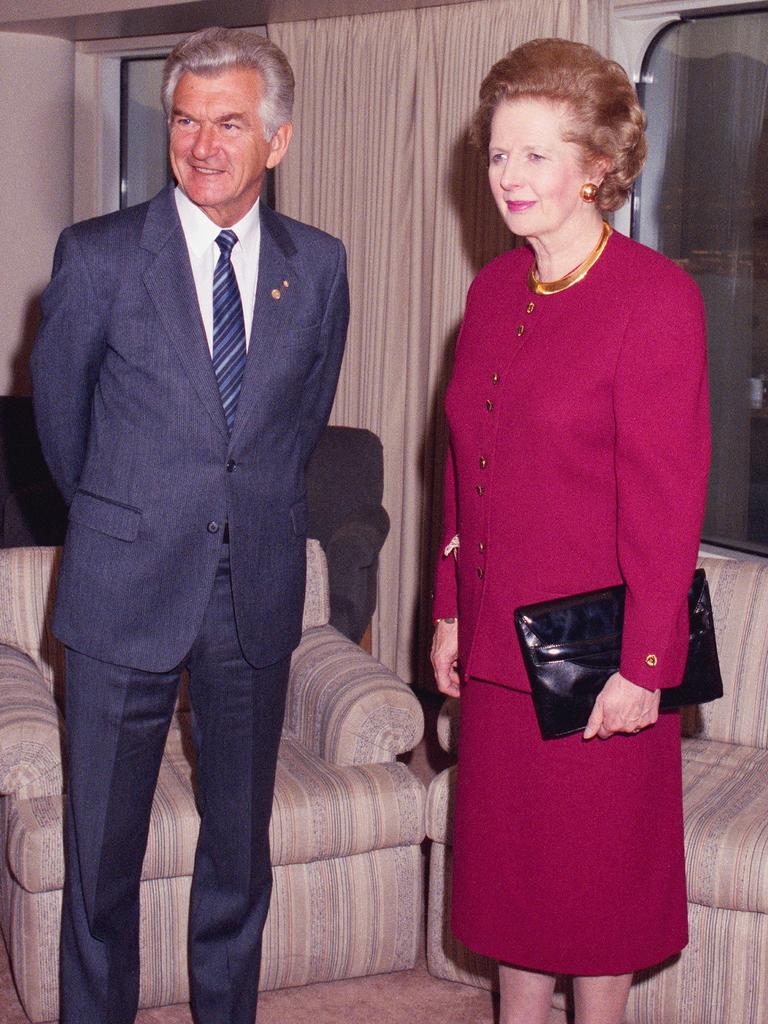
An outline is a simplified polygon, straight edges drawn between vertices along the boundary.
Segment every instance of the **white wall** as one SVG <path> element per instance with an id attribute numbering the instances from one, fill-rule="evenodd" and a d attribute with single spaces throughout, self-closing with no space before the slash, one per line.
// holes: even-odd
<path id="1" fill-rule="evenodd" d="M 2 128 L 2 157 L 0 161 L 0 237 L 3 247 L 0 280 L 0 394 L 29 394 L 27 361 L 37 321 L 36 301 L 49 278 L 53 251 L 59 231 L 72 221 L 72 184 L 74 45 L 62 39 L 0 32 L 0 124 Z"/>

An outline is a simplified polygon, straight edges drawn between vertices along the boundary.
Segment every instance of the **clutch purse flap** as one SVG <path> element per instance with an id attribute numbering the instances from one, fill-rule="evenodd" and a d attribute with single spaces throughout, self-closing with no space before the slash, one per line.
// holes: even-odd
<path id="1" fill-rule="evenodd" d="M 531 686 L 535 708 L 544 738 L 552 738 L 584 728 L 597 695 L 611 674 L 618 670 L 620 661 L 625 585 L 612 587 L 517 608 L 514 620 Z M 661 707 L 670 708 L 713 700 L 723 694 L 717 655 L 710 598 L 704 571 L 697 569 L 688 596 L 690 624 L 689 650 L 683 681 L 678 687 L 662 690 Z"/>

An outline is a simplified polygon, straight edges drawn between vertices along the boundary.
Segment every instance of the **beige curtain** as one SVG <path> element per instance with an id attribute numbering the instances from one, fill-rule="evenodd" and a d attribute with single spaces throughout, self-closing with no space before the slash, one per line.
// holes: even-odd
<path id="1" fill-rule="evenodd" d="M 409 682 L 424 681 L 430 622 L 430 581 L 440 514 L 440 483 L 444 438 L 441 404 L 467 288 L 478 268 L 513 242 L 491 207 L 484 166 L 467 144 L 467 129 L 482 78 L 493 62 L 525 39 L 555 35 L 589 42 L 606 51 L 609 0 L 485 0 L 446 7 L 271 25 L 267 33 L 287 54 L 297 77 L 296 135 L 277 178 L 278 209 L 342 237 L 348 249 L 352 309 L 348 345 L 331 422 L 372 429 L 382 440 L 385 457 L 384 503 L 392 522 L 380 563 L 378 609 L 374 624 L 374 653 Z"/>

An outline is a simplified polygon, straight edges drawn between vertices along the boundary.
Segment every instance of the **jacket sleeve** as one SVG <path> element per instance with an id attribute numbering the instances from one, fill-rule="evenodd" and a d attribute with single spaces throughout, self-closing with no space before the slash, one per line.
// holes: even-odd
<path id="1" fill-rule="evenodd" d="M 458 559 L 460 555 L 460 538 L 456 464 L 455 453 L 450 435 L 444 465 L 443 492 L 443 514 L 439 548 L 436 554 L 436 560 L 432 608 L 434 619 L 458 616 Z M 470 286 L 467 295 L 463 322 L 457 339 L 454 356 L 454 369 L 462 347 L 464 331 L 476 293 L 476 279 Z M 450 543 L 458 537 L 459 546 L 446 555 L 446 550 L 455 546 Z"/>
<path id="2" fill-rule="evenodd" d="M 437 553 L 433 605 L 433 618 L 451 617 L 458 615 L 457 582 L 457 560 L 453 553 L 446 555 L 444 551 L 458 531 L 456 480 L 453 450 L 450 442 L 445 457 L 443 501 L 443 520 L 440 546 Z"/>
<path id="3" fill-rule="evenodd" d="M 671 267 L 669 282 L 659 282 L 652 308 L 639 309 L 628 325 L 617 363 L 614 392 L 618 562 L 627 591 L 620 672 L 632 682 L 651 690 L 679 685 L 684 670 L 689 634 L 687 595 L 694 572 L 704 513 L 710 448 L 705 319 L 701 295 L 691 278 Z"/>
<path id="4" fill-rule="evenodd" d="M 323 317 L 320 350 L 305 383 L 302 404 L 302 416 L 305 427 L 306 457 L 311 455 L 329 418 L 335 394 L 346 341 L 349 313 L 349 293 L 346 266 L 346 253 L 342 242 L 336 239 L 337 248 L 337 262 Z"/>
<path id="5" fill-rule="evenodd" d="M 85 460 L 93 397 L 106 345 L 105 311 L 89 273 L 81 246 L 73 230 L 68 228 L 60 236 L 55 253 L 51 280 L 41 299 L 41 321 L 31 358 L 34 408 L 37 428 L 46 461 L 66 503 L 70 503 L 75 493 Z"/>

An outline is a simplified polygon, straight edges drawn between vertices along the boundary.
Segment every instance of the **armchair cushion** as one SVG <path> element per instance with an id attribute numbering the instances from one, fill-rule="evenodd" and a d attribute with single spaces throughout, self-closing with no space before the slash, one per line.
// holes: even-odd
<path id="1" fill-rule="evenodd" d="M 685 739 L 683 745 L 683 768 L 686 862 L 689 901 L 703 906 L 732 910 L 768 913 L 768 750 L 696 739 Z M 426 829 L 429 839 L 452 846 L 453 806 L 456 766 L 451 766 L 432 781 L 427 798 Z"/>
<path id="2" fill-rule="evenodd" d="M 270 831 L 270 841 L 273 863 L 279 865 L 306 863 L 366 853 L 377 849 L 409 846 L 420 843 L 424 835 L 424 790 L 405 765 L 396 762 L 362 765 L 335 765 L 323 760 L 289 735 L 284 735 L 281 743 Z"/>
<path id="3" fill-rule="evenodd" d="M 768 750 L 704 740 L 685 740 L 683 746 L 683 767 L 687 882 L 689 902 L 721 909 L 768 913 Z"/>
<path id="4" fill-rule="evenodd" d="M 424 836 L 424 789 L 403 764 L 395 763 L 337 767 L 321 760 L 288 735 L 281 742 L 270 832 L 273 865 L 299 864 L 419 844 Z M 152 812 L 148 844 L 142 871 L 142 880 L 191 876 L 199 824 L 192 788 L 190 765 L 184 756 L 172 757 L 167 752 L 162 761 Z M 62 836 L 63 796 L 57 795 L 13 801 L 9 812 L 7 854 L 12 875 L 25 891 L 37 893 L 62 889 L 64 876 L 64 860 Z"/>

